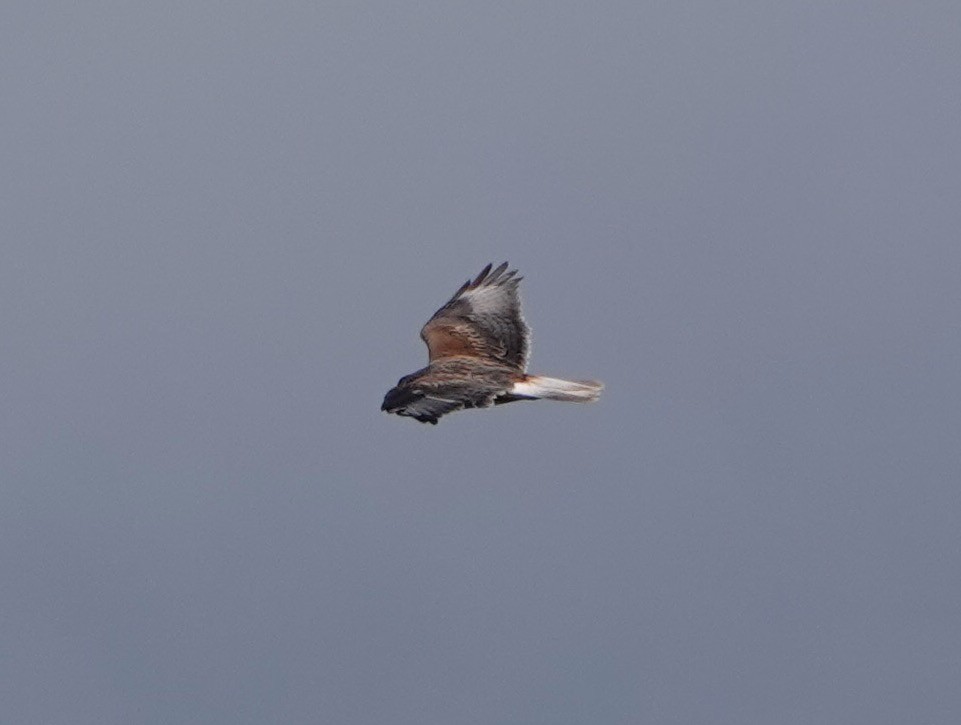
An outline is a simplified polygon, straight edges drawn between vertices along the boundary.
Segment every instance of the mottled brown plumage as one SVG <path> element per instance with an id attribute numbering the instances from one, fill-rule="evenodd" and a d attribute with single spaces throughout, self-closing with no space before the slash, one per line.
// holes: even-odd
<path id="1" fill-rule="evenodd" d="M 544 398 L 581 402 L 596 400 L 603 385 L 592 381 L 575 382 L 525 374 L 529 349 L 529 329 L 521 316 L 518 285 L 522 278 L 505 263 L 493 270 L 489 263 L 474 280 L 465 282 L 447 303 L 434 314 L 420 332 L 429 349 L 429 366 L 402 378 L 385 396 L 382 410 L 433 424 L 444 414 L 466 408 L 484 407 L 518 400 Z"/>

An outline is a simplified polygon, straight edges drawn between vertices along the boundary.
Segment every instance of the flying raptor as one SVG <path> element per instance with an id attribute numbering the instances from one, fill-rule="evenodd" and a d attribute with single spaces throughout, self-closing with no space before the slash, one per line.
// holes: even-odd
<path id="1" fill-rule="evenodd" d="M 518 286 L 522 278 L 505 262 L 493 270 L 489 263 L 475 279 L 466 281 L 447 303 L 436 312 L 419 333 L 430 351 L 428 366 L 402 378 L 385 396 L 381 409 L 386 412 L 413 418 L 423 423 L 435 424 L 442 415 L 462 409 L 487 407 L 521 400 L 547 399 L 574 402 L 596 401 L 604 385 L 595 381 L 573 381 L 526 374 L 529 349 L 529 329 L 521 316 Z"/>

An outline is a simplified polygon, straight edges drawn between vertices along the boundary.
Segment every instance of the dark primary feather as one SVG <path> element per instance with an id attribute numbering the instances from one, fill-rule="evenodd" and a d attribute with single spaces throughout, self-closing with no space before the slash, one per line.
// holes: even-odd
<path id="1" fill-rule="evenodd" d="M 415 391 L 410 388 L 395 387 L 388 392 L 381 406 L 381 410 L 413 418 L 421 422 L 436 424 L 439 418 L 445 414 L 465 407 L 462 402 L 431 396 L 422 391 Z"/>

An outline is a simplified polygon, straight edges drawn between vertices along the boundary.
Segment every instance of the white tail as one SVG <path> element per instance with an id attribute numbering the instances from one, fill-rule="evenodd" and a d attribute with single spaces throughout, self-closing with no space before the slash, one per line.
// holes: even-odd
<path id="1" fill-rule="evenodd" d="M 571 381 L 541 376 L 528 376 L 525 381 L 515 383 L 510 391 L 513 394 L 530 398 L 545 399 L 573 402 L 592 402 L 597 400 L 603 387 L 602 383 L 594 381 Z"/>

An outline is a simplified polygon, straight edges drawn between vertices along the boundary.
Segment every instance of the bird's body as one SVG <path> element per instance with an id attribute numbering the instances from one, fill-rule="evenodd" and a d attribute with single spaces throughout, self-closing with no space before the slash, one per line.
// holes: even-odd
<path id="1" fill-rule="evenodd" d="M 578 382 L 526 375 L 526 368 L 529 349 L 529 330 L 521 315 L 517 288 L 521 278 L 504 263 L 492 272 L 490 264 L 472 281 L 465 283 L 444 306 L 435 313 L 420 332 L 429 350 L 429 366 L 402 378 L 385 396 L 382 410 L 433 424 L 444 414 L 465 408 L 480 408 L 514 401 L 544 398 L 581 402 L 596 400 L 603 386 L 594 381 Z"/>

